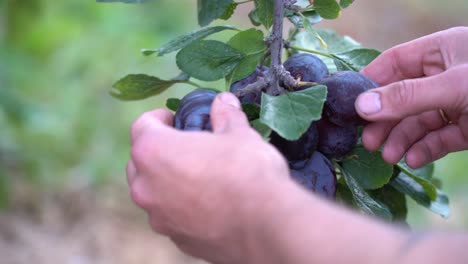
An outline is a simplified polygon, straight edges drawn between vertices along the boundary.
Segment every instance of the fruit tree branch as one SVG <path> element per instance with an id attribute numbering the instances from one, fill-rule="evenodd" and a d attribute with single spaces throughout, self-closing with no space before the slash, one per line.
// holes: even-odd
<path id="1" fill-rule="evenodd" d="M 271 42 L 270 47 L 271 57 L 270 72 L 269 76 L 270 80 L 270 85 L 267 90 L 267 94 L 273 95 L 280 94 L 283 90 L 280 86 L 280 74 L 283 69 L 281 57 L 282 57 L 283 40 L 283 31 L 284 9 L 284 0 L 274 0 L 274 15 L 273 26 L 271 35 L 269 39 Z"/>
<path id="2" fill-rule="evenodd" d="M 266 77 L 259 77 L 257 81 L 248 85 L 242 89 L 239 90 L 234 93 L 237 97 L 241 97 L 251 93 L 255 93 L 262 90 L 267 87 L 269 83 Z"/>

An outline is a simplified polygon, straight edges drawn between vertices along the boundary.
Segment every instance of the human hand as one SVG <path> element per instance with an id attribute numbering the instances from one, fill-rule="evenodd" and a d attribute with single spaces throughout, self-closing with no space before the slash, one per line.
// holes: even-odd
<path id="1" fill-rule="evenodd" d="M 169 111 L 157 110 L 143 114 L 133 125 L 131 131 L 131 158 L 127 166 L 128 181 L 133 201 L 148 213 L 150 224 L 156 232 L 169 236 L 179 248 L 191 255 L 203 258 L 216 263 L 248 263 L 242 257 L 248 255 L 249 246 L 261 224 L 262 214 L 276 199 L 275 186 L 280 186 L 289 180 L 289 171 L 286 162 L 279 152 L 264 141 L 256 131 L 252 129 L 240 108 L 240 103 L 232 94 L 222 93 L 213 102 L 211 114 L 213 133 L 203 132 L 184 132 L 172 128 L 173 116 Z"/>
<path id="2" fill-rule="evenodd" d="M 361 72 L 374 80 L 382 87 L 361 94 L 356 101 L 356 110 L 363 118 L 375 122 L 366 126 L 363 132 L 362 138 L 364 146 L 370 150 L 376 150 L 385 143 L 382 154 L 384 159 L 390 163 L 397 163 L 406 153 L 406 161 L 410 167 L 416 168 L 438 159 L 449 153 L 468 149 L 468 27 L 458 27 L 430 35 L 392 48 L 384 52 Z"/>

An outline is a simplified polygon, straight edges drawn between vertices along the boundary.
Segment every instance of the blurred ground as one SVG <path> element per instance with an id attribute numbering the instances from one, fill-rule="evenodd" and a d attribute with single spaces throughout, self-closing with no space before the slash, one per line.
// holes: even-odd
<path id="1" fill-rule="evenodd" d="M 145 215 L 131 204 L 125 184 L 124 168 L 128 153 L 128 128 L 133 120 L 144 111 L 162 106 L 165 98 L 185 94 L 191 87 L 177 86 L 164 93 L 162 98 L 154 98 L 143 101 L 124 103 L 115 100 L 108 95 L 107 90 L 113 82 L 128 73 L 147 73 L 169 78 L 177 74 L 172 56 L 157 58 L 140 56 L 139 49 L 157 47 L 177 35 L 197 28 L 194 1 L 159 0 L 144 6 L 135 6 L 119 4 L 97 4 L 92 1 L 70 1 L 36 0 L 24 1 L 0 0 L 0 106 L 4 107 L 0 114 L 0 205 L 7 205 L 0 213 L 0 264 L 49 263 L 81 264 L 96 263 L 157 264 L 200 263 L 183 255 L 166 239 L 153 234 L 147 224 Z M 434 0 L 389 1 L 357 0 L 337 21 L 325 21 L 319 27 L 330 27 L 361 42 L 364 46 L 382 49 L 440 30 L 459 25 L 467 26 L 468 1 L 454 0 L 448 3 Z M 416 229 L 435 228 L 446 230 L 459 230 L 468 228 L 468 214 L 465 209 L 468 201 L 468 173 L 464 165 L 468 159 L 468 152 L 451 154 L 436 164 L 436 175 L 444 180 L 444 189 L 452 199 L 452 216 L 445 220 L 411 204 L 410 224 Z M 229 23 L 249 25 L 246 16 L 239 14 Z M 249 10 L 248 4 L 242 7 Z"/>
<path id="2" fill-rule="evenodd" d="M 14 206 L 8 213 L 0 214 L 0 264 L 19 264 L 28 263 L 49 264 L 53 263 L 74 264 L 121 264 L 136 263 L 141 264 L 176 263 L 204 263 L 183 255 L 168 239 L 153 234 L 147 224 L 145 215 L 131 204 L 124 188 L 103 188 L 97 194 L 94 190 L 86 189 L 67 190 L 66 192 L 44 193 L 39 194 L 27 184 L 23 184 L 15 191 Z M 115 195 L 119 193 L 124 195 Z"/>

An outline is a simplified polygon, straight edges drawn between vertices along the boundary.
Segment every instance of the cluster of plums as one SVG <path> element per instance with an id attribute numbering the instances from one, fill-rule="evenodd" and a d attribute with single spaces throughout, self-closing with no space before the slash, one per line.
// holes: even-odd
<path id="1" fill-rule="evenodd" d="M 335 169 L 330 159 L 340 160 L 352 151 L 356 145 L 358 134 L 358 126 L 364 125 L 365 121 L 359 117 L 354 108 L 354 103 L 358 95 L 367 90 L 378 87 L 376 83 L 363 75 L 352 71 L 341 71 L 330 74 L 325 64 L 316 56 L 305 53 L 299 53 L 288 58 L 284 64 L 284 68 L 296 79 L 306 82 L 313 82 L 327 86 L 328 94 L 324 107 L 321 120 L 312 122 L 309 128 L 298 140 L 288 141 L 273 131 L 270 141 L 288 160 L 292 177 L 307 188 L 328 198 L 334 198 L 336 190 L 336 178 Z M 183 98 L 175 116 L 175 127 L 184 130 L 212 130 L 209 116 L 211 104 L 217 93 L 207 89 L 198 89 Z M 268 72 L 268 67 L 258 67 L 251 75 L 232 84 L 230 88 L 230 92 L 235 92 L 254 82 L 261 76 L 265 76 Z M 257 93 L 251 93 L 239 98 L 242 103 L 261 104 L 261 90 Z M 295 91 L 309 88 L 307 87 L 300 87 Z"/>

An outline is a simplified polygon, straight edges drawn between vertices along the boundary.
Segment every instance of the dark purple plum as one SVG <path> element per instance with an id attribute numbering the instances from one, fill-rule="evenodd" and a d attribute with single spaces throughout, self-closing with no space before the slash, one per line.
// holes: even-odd
<path id="1" fill-rule="evenodd" d="M 356 145 L 358 135 L 356 126 L 352 125 L 344 127 L 339 126 L 329 121 L 325 118 L 323 118 L 317 123 L 317 127 L 319 132 L 319 141 L 317 149 L 323 154 L 329 158 L 339 159 L 344 157 L 354 149 Z"/>
<path id="2" fill-rule="evenodd" d="M 309 128 L 298 140 L 292 141 L 286 140 L 276 133 L 273 132 L 271 135 L 270 143 L 274 145 L 285 157 L 288 161 L 292 161 L 301 160 L 309 158 L 316 149 L 319 140 L 317 128 L 315 122 L 312 122 Z"/>
<path id="3" fill-rule="evenodd" d="M 181 130 L 190 131 L 203 131 L 205 130 L 210 131 L 212 130 L 210 118 L 211 105 L 217 93 L 211 90 L 207 89 L 197 89 L 188 94 L 182 98 L 180 105 L 176 112 L 174 119 L 174 127 Z"/>
<path id="4" fill-rule="evenodd" d="M 366 121 L 359 116 L 356 111 L 354 106 L 358 95 L 370 89 L 379 87 L 373 80 L 372 80 L 357 72 L 349 71 L 341 71 L 326 77 L 319 81 L 320 84 L 326 85 L 328 89 L 327 100 L 326 100 L 323 112 L 326 117 L 332 122 L 343 127 L 351 125 L 365 125 Z"/>
<path id="5" fill-rule="evenodd" d="M 284 63 L 284 68 L 296 79 L 300 78 L 301 81 L 310 82 L 316 82 L 320 80 L 324 77 L 329 74 L 328 69 L 324 62 L 317 57 L 311 54 L 305 53 L 299 53 L 293 55 L 287 59 Z"/>
<path id="6" fill-rule="evenodd" d="M 290 163 L 290 170 L 292 178 L 307 189 L 312 191 L 324 197 L 331 199 L 335 198 L 337 180 L 335 170 L 333 165 L 324 155 L 317 151 L 306 161 L 298 161 L 297 164 L 293 163 Z"/>
<path id="7" fill-rule="evenodd" d="M 265 76 L 268 72 L 268 67 L 262 66 L 264 67 L 257 67 L 255 71 L 251 74 L 245 78 L 235 82 L 231 85 L 230 90 L 233 93 L 244 88 L 248 85 L 257 81 L 258 78 L 261 77 Z M 261 91 L 256 93 L 251 93 L 241 97 L 238 97 L 242 104 L 243 103 L 251 103 L 260 105 L 261 103 Z"/>

